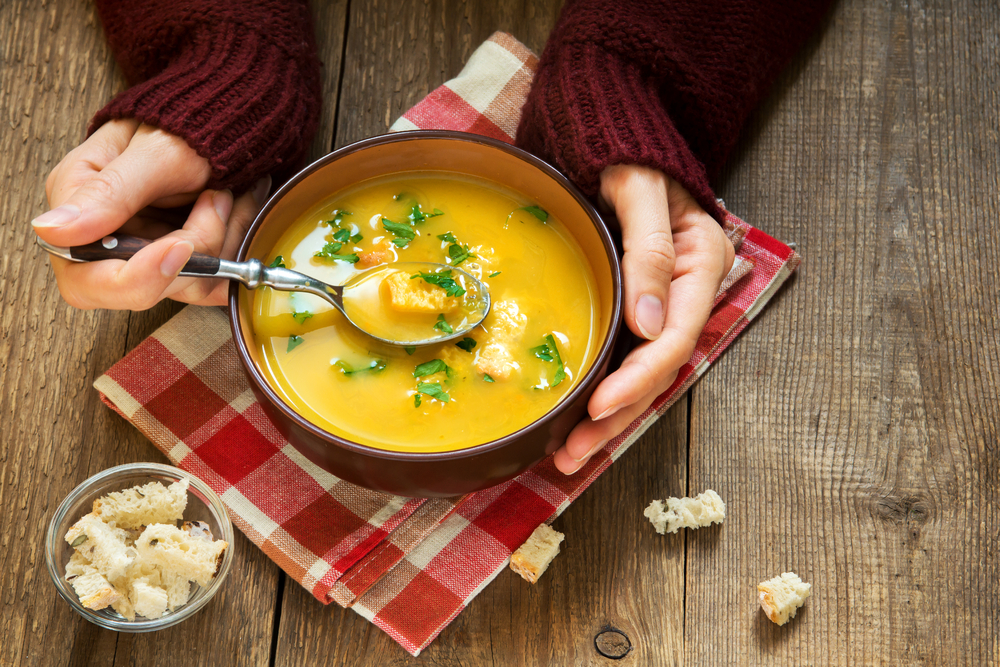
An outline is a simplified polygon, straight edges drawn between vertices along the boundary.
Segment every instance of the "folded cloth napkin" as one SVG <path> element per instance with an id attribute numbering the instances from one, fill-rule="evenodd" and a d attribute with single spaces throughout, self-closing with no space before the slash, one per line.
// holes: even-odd
<path id="1" fill-rule="evenodd" d="M 737 247 L 737 262 L 723 285 L 695 353 L 666 393 L 572 477 L 560 474 L 549 457 L 515 479 L 484 491 L 453 499 L 411 499 L 363 489 L 342 480 L 310 463 L 282 437 L 258 404 L 240 368 L 225 313 L 218 308 L 187 307 L 94 382 L 104 401 L 141 430 L 171 461 L 207 482 L 227 505 L 236 525 L 287 573 L 322 602 L 350 607 L 389 634 L 415 657 L 508 564 L 510 555 L 540 523 L 553 520 L 697 380 L 761 309 L 801 261 L 790 248 L 727 213 L 726 231 Z M 475 51 L 459 76 L 436 89 L 401 118 L 391 129 L 448 129 L 475 132 L 510 142 L 537 63 L 535 55 L 508 34 L 497 33 Z"/>

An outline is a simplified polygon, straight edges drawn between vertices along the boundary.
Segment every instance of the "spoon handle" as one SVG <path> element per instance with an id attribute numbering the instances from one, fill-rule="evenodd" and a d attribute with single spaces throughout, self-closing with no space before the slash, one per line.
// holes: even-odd
<path id="1" fill-rule="evenodd" d="M 39 240 L 39 245 L 52 254 L 77 262 L 85 262 L 112 259 L 128 260 L 143 248 L 150 244 L 150 240 L 122 234 L 112 234 L 90 244 L 65 248 L 51 245 Z M 180 276 L 213 276 L 220 272 L 220 258 L 194 252 L 182 269 Z"/>

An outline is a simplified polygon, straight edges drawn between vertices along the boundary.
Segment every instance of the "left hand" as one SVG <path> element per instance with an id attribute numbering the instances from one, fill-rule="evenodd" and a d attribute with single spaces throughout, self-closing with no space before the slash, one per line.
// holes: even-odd
<path id="1" fill-rule="evenodd" d="M 566 475 L 575 473 L 612 438 L 620 433 L 673 383 L 681 366 L 689 360 L 709 316 L 719 287 L 734 263 L 735 249 L 720 227 L 679 183 L 657 170 L 633 165 L 617 165 L 606 168 L 601 175 L 601 196 L 615 212 L 622 228 L 625 323 L 635 334 L 648 340 L 630 352 L 619 368 L 602 381 L 588 403 L 589 418 L 578 424 L 555 455 L 555 466 Z"/>

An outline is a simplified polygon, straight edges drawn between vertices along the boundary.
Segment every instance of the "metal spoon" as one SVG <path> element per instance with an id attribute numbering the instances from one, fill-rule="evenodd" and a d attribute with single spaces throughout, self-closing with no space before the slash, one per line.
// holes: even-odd
<path id="1" fill-rule="evenodd" d="M 180 272 L 179 276 L 236 280 L 250 289 L 265 286 L 281 291 L 304 292 L 319 296 L 339 310 L 353 326 L 381 342 L 396 346 L 414 347 L 442 343 L 461 337 L 483 321 L 492 306 L 489 291 L 485 284 L 464 270 L 451 266 L 425 262 L 405 262 L 376 266 L 356 274 L 343 285 L 337 286 L 328 284 L 299 272 L 279 267 L 268 267 L 255 258 L 241 263 L 198 253 L 194 253 Z M 438 328 L 427 327 L 435 335 L 414 340 L 401 340 L 391 335 L 391 327 L 373 330 L 378 325 L 359 311 L 354 318 L 345 306 L 344 293 L 363 284 L 374 274 L 393 269 L 403 270 L 414 275 L 421 272 L 439 274 L 444 271 L 451 271 L 450 277 L 467 292 L 461 297 L 468 306 L 461 322 Z M 66 247 L 55 246 L 36 237 L 38 245 L 51 254 L 76 262 L 85 262 L 109 259 L 128 259 L 152 241 L 121 234 L 105 236 L 101 241 L 82 246 Z M 366 319 L 364 326 L 355 319 Z"/>

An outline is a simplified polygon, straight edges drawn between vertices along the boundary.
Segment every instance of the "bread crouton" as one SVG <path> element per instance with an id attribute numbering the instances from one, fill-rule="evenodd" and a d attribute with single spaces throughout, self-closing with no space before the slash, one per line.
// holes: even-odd
<path id="1" fill-rule="evenodd" d="M 538 578 L 542 575 L 560 550 L 560 544 L 566 537 L 546 524 L 541 524 L 533 532 L 527 541 L 523 544 L 512 554 L 510 564 L 511 569 L 523 578 L 533 584 L 537 582 Z"/>
<path id="2" fill-rule="evenodd" d="M 149 619 L 161 618 L 168 606 L 168 594 L 164 589 L 140 579 L 133 582 L 130 597 L 135 613 Z"/>
<path id="3" fill-rule="evenodd" d="M 172 523 L 182 518 L 188 500 L 187 493 L 189 482 L 186 478 L 165 486 L 157 481 L 116 492 L 112 492 L 94 501 L 93 506 L 93 513 L 106 523 L 114 523 L 118 528 L 137 529 L 156 523 Z"/>
<path id="4" fill-rule="evenodd" d="M 164 575 L 181 574 L 202 586 L 207 585 L 217 571 L 228 544 L 222 540 L 211 542 L 170 525 L 161 524 L 148 527 L 136 541 L 137 556 L 145 563 L 157 566 Z"/>
<path id="5" fill-rule="evenodd" d="M 81 605 L 88 609 L 97 610 L 103 609 L 119 600 L 121 596 L 118 592 L 103 575 L 95 571 L 91 573 L 77 576 L 70 582 L 79 599 Z"/>
<path id="6" fill-rule="evenodd" d="M 521 339 L 527 322 L 527 316 L 521 313 L 517 303 L 510 300 L 494 302 L 490 313 L 483 325 L 489 334 L 476 358 L 476 371 L 487 374 L 495 380 L 507 380 L 519 367 L 510 351 Z"/>
<path id="7" fill-rule="evenodd" d="M 811 584 L 804 583 L 798 575 L 792 572 L 787 572 L 758 584 L 760 606 L 770 620 L 779 625 L 783 625 L 796 615 L 797 611 L 811 594 Z"/>
<path id="8" fill-rule="evenodd" d="M 397 257 L 392 245 L 387 239 L 383 239 L 370 250 L 358 254 L 359 260 L 356 265 L 358 268 L 370 268 L 378 265 L 395 262 Z"/>
<path id="9" fill-rule="evenodd" d="M 714 523 L 721 523 L 725 518 L 725 504 L 714 490 L 708 490 L 693 498 L 666 498 L 666 510 L 662 501 L 655 500 L 645 509 L 644 514 L 660 534 L 675 533 L 681 528 L 687 528 L 694 529 L 708 526 Z"/>
<path id="10" fill-rule="evenodd" d="M 85 556 L 94 568 L 111 581 L 123 576 L 135 557 L 135 549 L 126 545 L 127 531 L 107 524 L 92 512 L 78 520 L 67 532 L 65 538 L 68 543 Z"/>
<path id="11" fill-rule="evenodd" d="M 397 271 L 392 273 L 383 280 L 380 286 L 382 298 L 391 308 L 399 312 L 432 314 L 453 312 L 460 306 L 461 300 L 456 297 L 449 297 L 443 289 L 419 279 L 412 279 L 406 272 Z"/>

